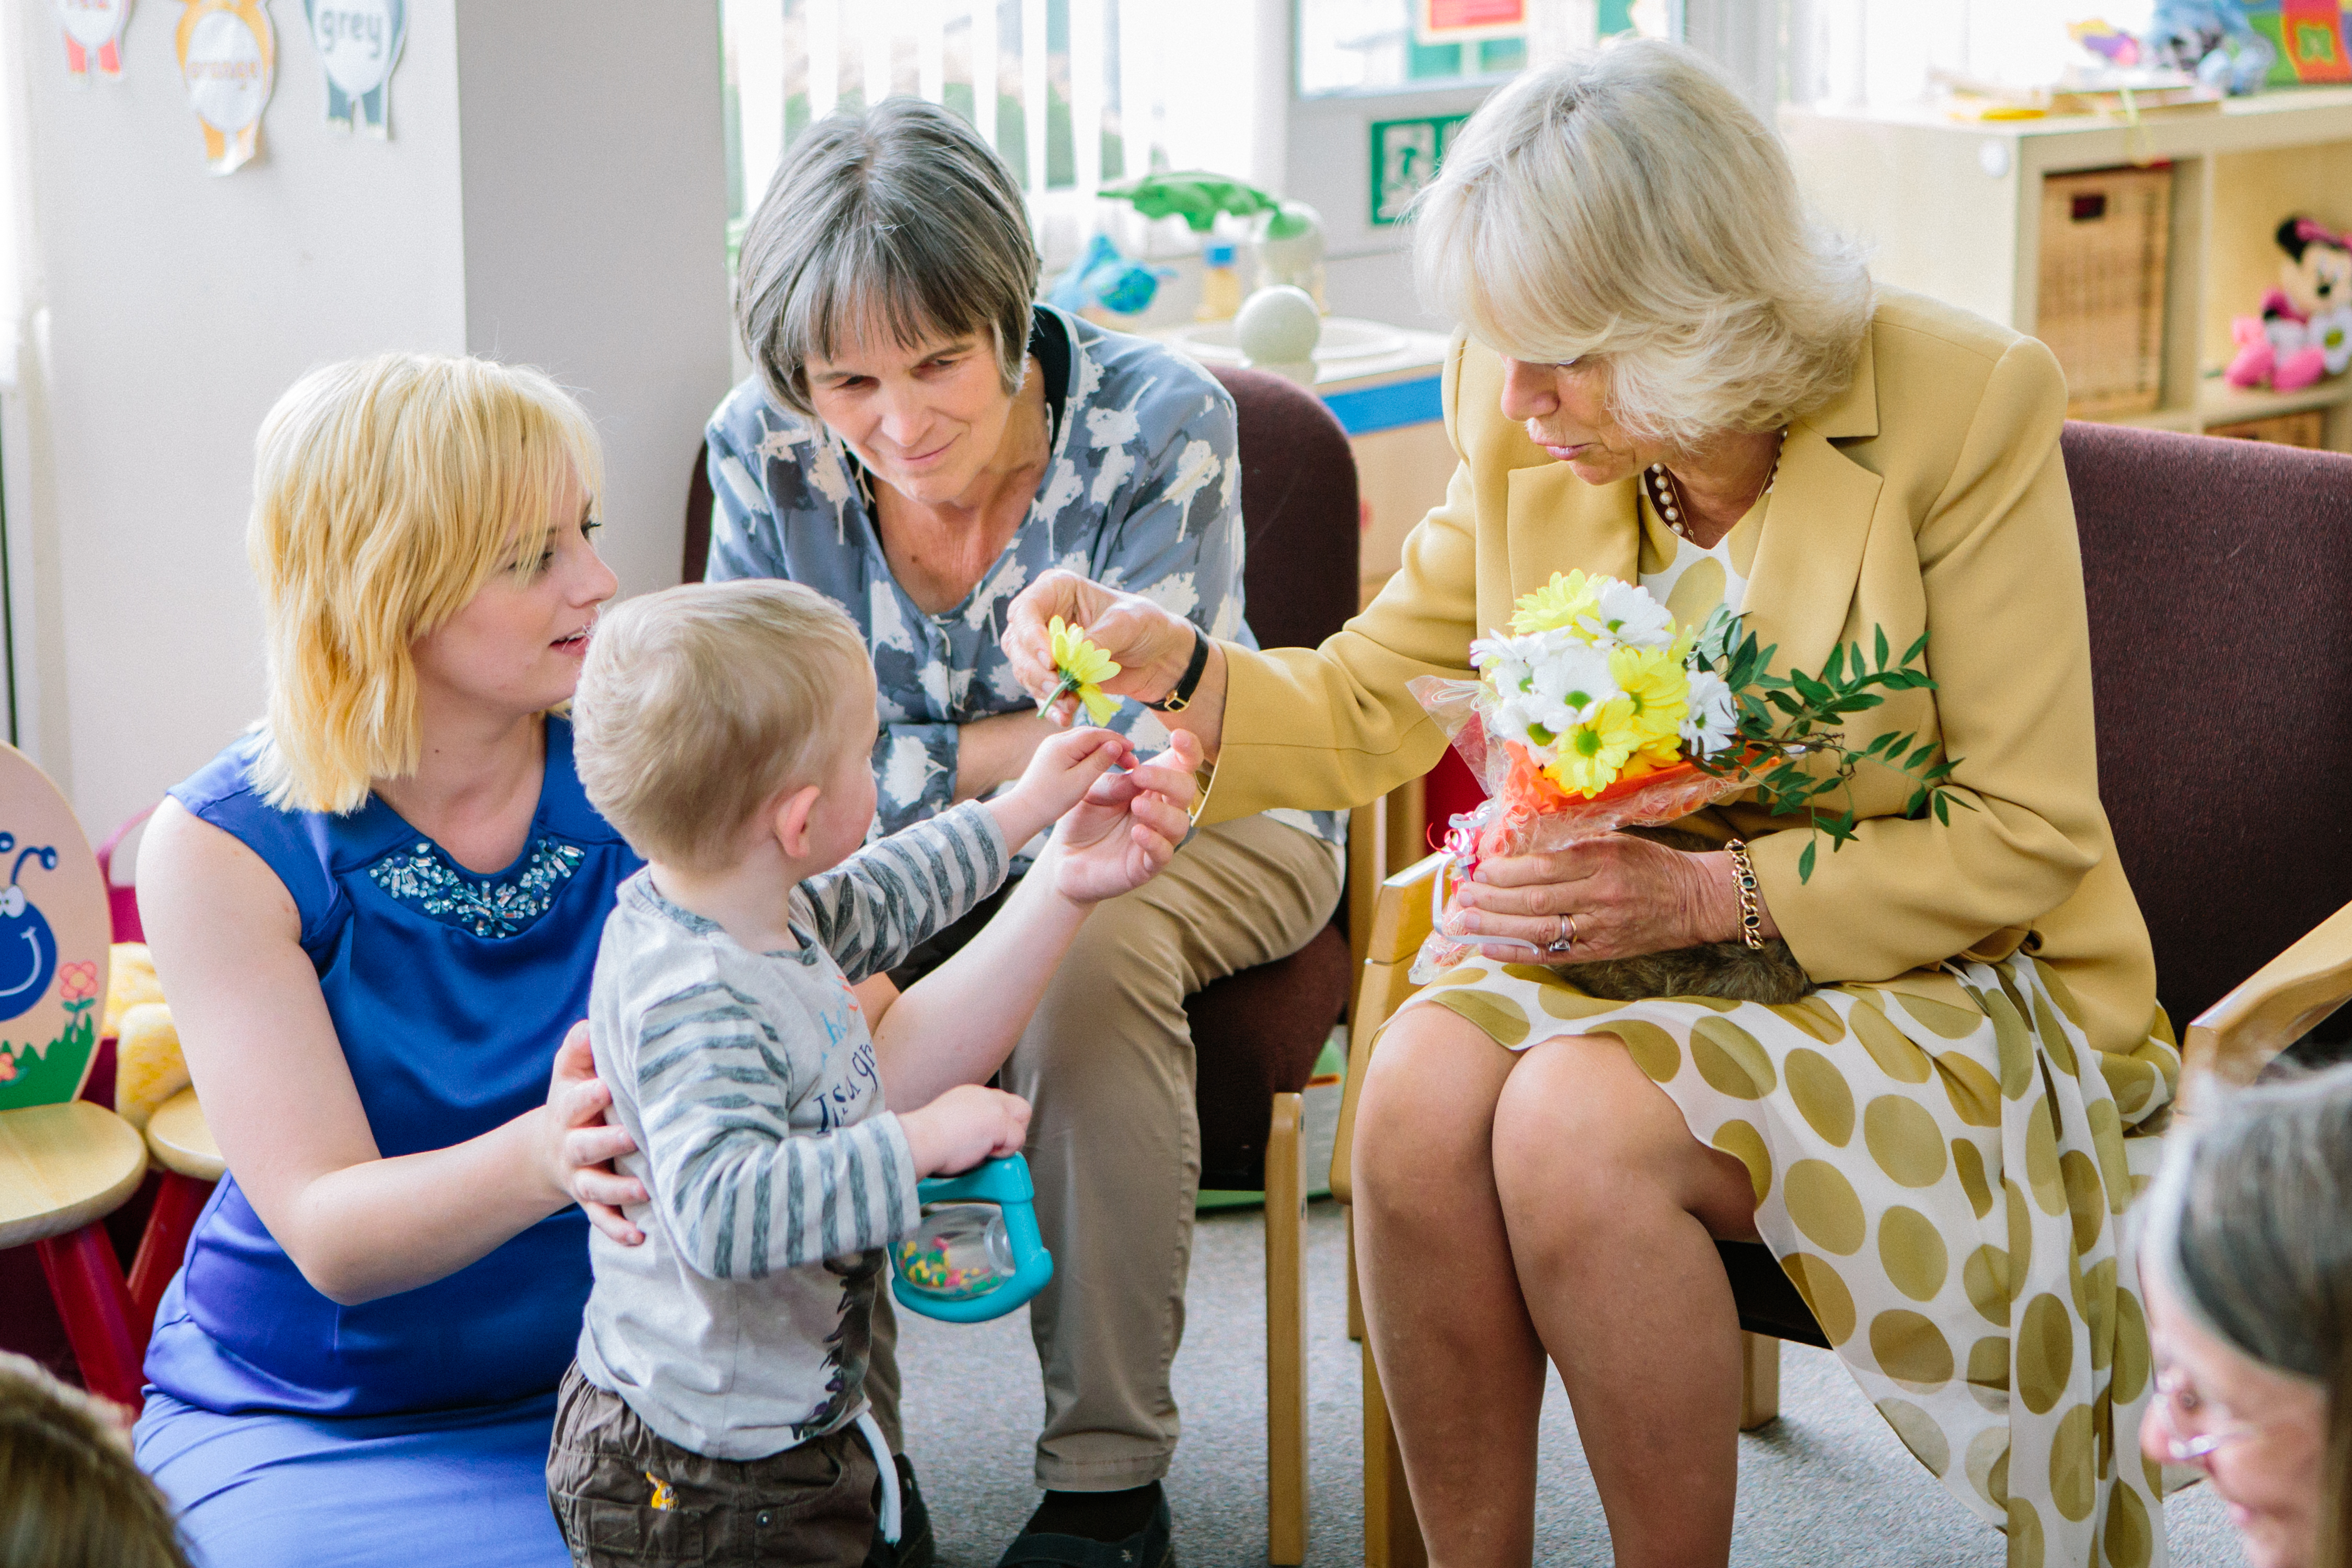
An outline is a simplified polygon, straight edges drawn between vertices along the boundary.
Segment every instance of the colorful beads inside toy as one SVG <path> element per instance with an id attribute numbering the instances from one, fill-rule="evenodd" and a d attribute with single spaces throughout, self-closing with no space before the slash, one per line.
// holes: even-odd
<path id="1" fill-rule="evenodd" d="M 1012 1278 L 1015 1270 L 1010 1242 L 1000 1209 L 991 1203 L 950 1203 L 927 1206 L 917 1232 L 893 1245 L 892 1254 L 900 1279 L 909 1288 L 941 1300 L 964 1300 L 988 1293 Z"/>

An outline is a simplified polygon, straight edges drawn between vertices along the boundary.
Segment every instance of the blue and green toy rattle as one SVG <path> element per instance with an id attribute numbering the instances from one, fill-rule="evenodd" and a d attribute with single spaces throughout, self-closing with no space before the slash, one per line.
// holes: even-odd
<path id="1" fill-rule="evenodd" d="M 925 1208 L 919 1230 L 890 1247 L 894 1268 L 893 1295 L 901 1305 L 922 1315 L 960 1324 L 984 1321 L 1013 1310 L 1034 1297 L 1053 1277 L 1053 1258 L 1043 1246 L 1034 1214 L 1034 1187 L 1024 1158 L 1015 1154 L 989 1161 L 961 1175 L 920 1180 L 918 1194 Z"/>

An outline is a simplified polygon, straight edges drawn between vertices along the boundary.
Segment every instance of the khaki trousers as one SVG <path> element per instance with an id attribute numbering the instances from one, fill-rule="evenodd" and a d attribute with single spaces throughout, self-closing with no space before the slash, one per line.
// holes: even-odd
<path id="1" fill-rule="evenodd" d="M 1056 1261 L 1054 1280 L 1029 1307 L 1047 1407 L 1034 1462 L 1037 1482 L 1048 1489 L 1102 1492 L 1145 1485 L 1166 1475 L 1181 1426 L 1169 1375 L 1184 1328 L 1184 1297 L 1201 1164 L 1193 1050 L 1182 1000 L 1217 979 L 1296 952 L 1329 920 L 1339 891 L 1339 857 L 1330 845 L 1259 816 L 1198 830 L 1152 883 L 1097 908 L 1081 930 L 999 1079 L 1034 1106 L 1027 1149 L 1044 1241 Z M 894 1448 L 902 1448 L 895 1321 L 877 1301 L 866 1388 L 877 1418 Z"/>

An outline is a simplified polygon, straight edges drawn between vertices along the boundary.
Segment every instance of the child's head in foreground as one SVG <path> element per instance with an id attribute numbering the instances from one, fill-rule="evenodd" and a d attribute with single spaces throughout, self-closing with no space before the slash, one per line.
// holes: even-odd
<path id="1" fill-rule="evenodd" d="M 137 1469 L 123 1436 L 96 1401 L 58 1381 L 26 1357 L 0 1354 L 0 1568 L 188 1568 L 168 1504 L 153 1484 Z"/>
<path id="2" fill-rule="evenodd" d="M 712 873 L 732 867 L 775 826 L 776 814 L 805 792 L 813 871 L 838 862 L 861 843 L 875 811 L 870 757 L 877 724 L 875 677 L 861 636 L 849 616 L 824 595 L 788 581 L 761 579 L 683 586 L 629 600 L 602 616 L 584 662 L 572 710 L 578 771 L 589 799 L 639 853 L 655 862 L 688 872 Z"/>

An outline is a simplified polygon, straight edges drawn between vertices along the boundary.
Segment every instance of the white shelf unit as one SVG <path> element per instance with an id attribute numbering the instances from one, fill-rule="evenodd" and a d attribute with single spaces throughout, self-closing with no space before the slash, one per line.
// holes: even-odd
<path id="1" fill-rule="evenodd" d="M 2352 452 L 2352 372 L 2293 394 L 2240 391 L 2219 379 L 2231 352 L 2231 318 L 2253 311 L 2284 260 L 2272 237 L 2284 216 L 2303 212 L 2339 228 L 2352 221 L 2352 88 L 2284 89 L 2226 102 L 2216 111 L 2150 115 L 2136 125 L 2093 116 L 1991 122 L 1956 122 L 1932 108 L 1846 113 L 1784 108 L 1780 120 L 1806 198 L 1826 219 L 1872 246 L 1874 274 L 1885 282 L 1930 294 L 2032 334 L 2036 329 L 2043 176 L 2164 162 L 2173 171 L 2160 405 L 2119 422 L 2192 432 L 2278 414 L 2323 410 L 2327 447 Z"/>

